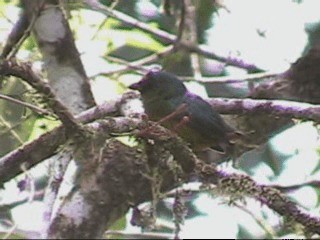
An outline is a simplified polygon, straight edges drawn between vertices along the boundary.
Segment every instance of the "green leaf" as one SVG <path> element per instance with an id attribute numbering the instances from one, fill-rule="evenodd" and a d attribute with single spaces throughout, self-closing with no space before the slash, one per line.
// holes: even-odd
<path id="1" fill-rule="evenodd" d="M 119 38 L 120 39 L 126 43 L 127 45 L 135 47 L 141 49 L 143 49 L 155 52 L 161 51 L 165 46 L 157 40 L 153 39 L 151 35 L 145 33 L 139 30 L 133 30 L 135 31 L 127 30 L 110 30 L 109 35 L 114 43 L 119 42 Z M 111 50 L 113 49 L 109 49 L 109 51 Z"/>

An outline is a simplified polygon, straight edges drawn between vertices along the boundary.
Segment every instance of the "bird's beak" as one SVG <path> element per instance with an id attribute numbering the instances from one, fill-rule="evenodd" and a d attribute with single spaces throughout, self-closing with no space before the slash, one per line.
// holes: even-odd
<path id="1" fill-rule="evenodd" d="M 140 81 L 133 84 L 128 87 L 133 90 L 137 90 L 141 92 L 142 91 L 147 87 L 150 82 L 150 80 L 148 74 L 144 76 L 143 76 L 141 80 Z"/>
<path id="2" fill-rule="evenodd" d="M 141 86 L 140 82 L 139 82 L 132 84 L 128 87 L 133 90 L 139 90 L 137 91 L 141 90 Z"/>

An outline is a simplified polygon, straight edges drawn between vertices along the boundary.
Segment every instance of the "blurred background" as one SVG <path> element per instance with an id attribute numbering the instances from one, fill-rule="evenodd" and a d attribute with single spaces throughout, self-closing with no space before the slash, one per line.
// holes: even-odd
<path id="1" fill-rule="evenodd" d="M 320 40 L 320 2 L 316 0 L 244 0 L 238 1 L 226 0 L 220 1 L 202 0 L 192 2 L 195 9 L 195 23 L 196 35 L 182 36 L 227 59 L 239 59 L 256 67 L 249 69 L 240 68 L 221 61 L 197 56 L 195 64 L 193 55 L 186 51 L 177 51 L 145 63 L 142 67 L 158 65 L 184 79 L 189 89 L 205 98 L 210 97 L 249 97 L 251 86 L 249 81 L 230 83 L 189 81 L 190 78 L 213 77 L 245 78 L 248 74 L 261 73 L 284 73 L 299 58 L 307 53 Z M 127 66 L 155 53 L 166 52 L 168 42 L 142 30 L 128 26 L 118 19 L 106 16 L 76 1 L 71 1 L 64 6 L 74 35 L 75 41 L 90 82 L 95 99 L 98 104 L 115 98 L 128 90 L 127 86 L 141 78 L 140 72 Z M 259 183 L 288 187 L 288 195 L 302 207 L 312 214 L 319 215 L 319 184 L 315 184 L 320 175 L 319 166 L 319 138 L 318 129 L 312 122 L 302 121 L 294 121 L 272 134 L 269 141 L 246 153 L 239 159 L 239 168 L 235 169 L 231 163 L 223 163 L 218 167 L 228 171 L 245 172 Z M 228 206 L 223 198 L 206 193 L 196 193 L 188 202 L 188 214 L 180 235 L 181 238 L 293 238 L 302 236 L 298 229 L 293 230 L 282 224 L 283 220 L 269 209 L 250 199 L 234 206 Z M 23 186 L 25 175 L 8 182 L 0 192 L 0 215 L 1 231 L 4 232 L 13 227 L 22 231 L 37 231 L 41 226 L 43 205 L 41 192 L 47 183 L 48 164 L 45 162 L 28 172 L 29 177 L 35 180 L 35 198 L 30 201 L 25 199 L 31 190 Z M 19 105 L 0 99 L 0 157 L 28 141 L 30 141 L 60 124 L 53 119 L 42 117 Z M 119 1 L 106 1 L 99 1 L 109 7 L 126 14 L 156 29 L 161 29 L 171 34 L 177 34 L 179 1 L 143 0 Z M 19 16 L 20 6 L 18 1 L 0 1 L 0 51 Z M 41 106 L 41 102 L 30 88 L 16 79 L 5 79 L 1 82 L 0 93 Z M 22 45 L 16 56 L 18 60 L 31 61 L 35 70 L 41 71 L 44 63 L 33 37 L 29 37 Z M 171 210 L 173 199 L 169 199 L 159 203 L 158 212 L 163 227 L 157 231 L 161 233 L 172 231 L 172 215 Z M 140 233 L 141 229 L 130 225 L 130 212 L 127 217 L 121 220 L 114 226 L 114 230 L 123 230 L 127 233 Z M 197 188 L 198 183 L 186 185 L 185 188 Z"/>

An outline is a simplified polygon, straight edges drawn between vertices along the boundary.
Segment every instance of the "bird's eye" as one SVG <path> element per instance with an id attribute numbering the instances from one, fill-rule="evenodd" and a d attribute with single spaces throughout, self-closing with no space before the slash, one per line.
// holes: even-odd
<path id="1" fill-rule="evenodd" d="M 147 78 L 152 78 L 154 76 L 154 72 L 153 71 L 149 71 L 146 75 Z"/>

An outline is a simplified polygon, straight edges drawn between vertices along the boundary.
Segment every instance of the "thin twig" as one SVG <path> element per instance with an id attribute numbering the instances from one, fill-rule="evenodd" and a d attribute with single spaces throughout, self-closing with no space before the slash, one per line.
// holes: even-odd
<path id="1" fill-rule="evenodd" d="M 9 122 L 7 122 L 0 114 L 0 121 L 7 129 L 16 140 L 22 145 L 24 142 L 12 127 Z"/>
<path id="2" fill-rule="evenodd" d="M 47 110 L 41 108 L 29 103 L 21 101 L 17 99 L 10 97 L 6 95 L 0 94 L 0 99 L 3 99 L 11 102 L 28 108 L 40 114 L 47 115 L 52 115 L 52 113 Z"/>
<path id="3" fill-rule="evenodd" d="M 106 72 L 103 72 L 103 75 L 111 75 L 115 73 L 118 73 L 130 70 L 135 70 L 138 72 L 147 72 L 148 70 L 146 66 L 134 64 L 133 63 L 116 57 L 113 57 L 108 55 L 104 57 L 107 60 L 111 62 L 123 65 L 125 66 L 121 66 L 117 69 Z M 150 56 L 146 57 L 149 58 L 149 57 Z"/>
<path id="4" fill-rule="evenodd" d="M 34 26 L 35 20 L 36 22 L 37 16 L 39 14 L 34 14 L 27 28 L 24 32 L 20 39 L 17 42 L 12 48 L 11 52 L 6 56 L 6 59 L 9 59 L 14 57 L 20 48 L 21 46 L 24 42 L 29 36 Z"/>
<path id="5" fill-rule="evenodd" d="M 247 206 L 243 206 L 237 203 L 234 203 L 234 205 L 251 216 L 260 227 L 264 230 L 267 235 L 267 236 L 269 239 L 273 239 L 277 237 L 277 235 L 275 231 L 273 230 L 272 226 L 269 225 L 264 219 L 260 218 L 246 207 Z"/>
<path id="6" fill-rule="evenodd" d="M 111 10 L 98 2 L 97 0 L 86 0 L 85 4 L 89 9 L 97 11 L 105 15 L 112 17 L 121 21 L 133 27 L 138 28 L 155 36 L 160 38 L 169 43 L 176 43 L 176 36 L 162 30 L 154 28 L 145 23 L 141 22 L 134 18 L 121 12 L 115 10 Z M 180 47 L 186 50 L 202 55 L 208 58 L 214 59 L 229 64 L 227 65 L 233 66 L 251 71 L 261 71 L 263 70 L 257 67 L 253 64 L 247 63 L 243 60 L 234 58 L 220 56 L 214 53 L 206 46 L 199 46 L 181 41 L 175 46 Z"/>
<path id="7" fill-rule="evenodd" d="M 242 76 L 233 76 L 213 77 L 203 77 L 199 78 L 187 77 L 180 77 L 182 80 L 187 81 L 196 81 L 204 83 L 216 83 L 220 84 L 221 83 L 228 84 L 239 83 L 257 81 L 265 79 L 272 78 L 276 77 L 282 74 L 282 72 L 265 72 L 261 73 L 255 73 Z"/>
<path id="8" fill-rule="evenodd" d="M 49 84 L 43 81 L 31 68 L 30 64 L 26 63 L 18 63 L 12 60 L 5 60 L 0 63 L 0 75 L 5 76 L 13 76 L 18 77 L 25 81 L 29 84 L 44 96 L 48 98 L 48 103 L 54 113 L 58 116 L 62 123 L 66 125 L 69 133 L 76 132 L 81 129 L 71 112 L 68 109 L 62 102 L 58 100 L 52 89 Z"/>
<path id="9" fill-rule="evenodd" d="M 309 186 L 314 187 L 319 189 L 320 187 L 320 181 L 318 180 L 313 180 L 299 184 L 291 185 L 287 186 L 275 185 L 271 185 L 272 187 L 277 189 L 281 191 L 286 193 L 298 190 L 306 186 Z"/>
<path id="10" fill-rule="evenodd" d="M 33 115 L 31 112 L 29 115 L 28 113 L 25 117 L 24 115 L 23 118 L 18 122 L 10 126 L 12 127 L 9 129 L 7 129 L 0 131 L 0 136 L 5 134 L 10 131 L 13 130 L 19 126 L 25 121 L 32 117 Z"/>
<path id="11" fill-rule="evenodd" d="M 10 33 L 6 43 L 1 54 L 0 58 L 10 59 L 14 57 L 24 42 L 29 36 L 33 28 L 37 18 L 39 15 L 41 11 L 42 7 L 45 2 L 46 1 L 42 1 L 41 3 L 40 1 L 39 7 L 34 12 L 32 17 L 30 21 L 28 20 L 27 15 L 25 11 L 23 11 L 19 18 L 19 19 L 15 24 L 11 32 Z"/>
<path id="12" fill-rule="evenodd" d="M 175 47 L 171 45 L 167 47 L 165 47 L 162 51 L 155 53 L 154 53 L 146 57 L 136 61 L 132 62 L 128 62 L 124 60 L 118 59 L 108 56 L 106 57 L 108 60 L 123 64 L 126 66 L 122 66 L 117 69 L 106 72 L 103 72 L 98 75 L 102 75 L 106 76 L 118 73 L 129 71 L 133 69 L 135 70 L 139 70 L 139 72 L 145 73 L 151 70 L 149 68 L 143 65 L 149 64 L 158 60 L 168 55 L 174 51 L 175 51 Z M 94 77 L 96 76 L 91 76 Z"/>
<path id="13" fill-rule="evenodd" d="M 14 233 L 17 228 L 17 227 L 18 226 L 16 222 L 10 229 L 6 231 L 6 234 L 1 238 L 4 239 L 9 239 L 13 233 Z"/>
<path id="14" fill-rule="evenodd" d="M 97 36 L 100 31 L 103 27 L 106 22 L 107 22 L 108 18 L 105 18 L 99 25 L 95 33 L 94 33 L 92 38 L 90 39 L 94 40 Z M 119 2 L 119 0 L 114 0 L 116 1 L 112 2 L 110 7 L 109 8 L 113 10 L 118 4 Z"/>
<path id="15" fill-rule="evenodd" d="M 250 176 L 231 173 L 232 174 L 217 170 L 214 166 L 205 164 L 201 162 L 198 162 L 196 167 L 196 171 L 201 181 L 208 183 L 215 184 L 217 187 L 217 194 L 229 197 L 232 205 L 238 200 L 243 200 L 247 197 L 253 198 L 274 211 L 289 221 L 294 221 L 304 226 L 306 233 L 313 234 L 320 234 L 320 218 L 307 213 L 294 202 L 278 190 L 269 186 L 256 183 L 256 182 L 249 177 Z"/>

